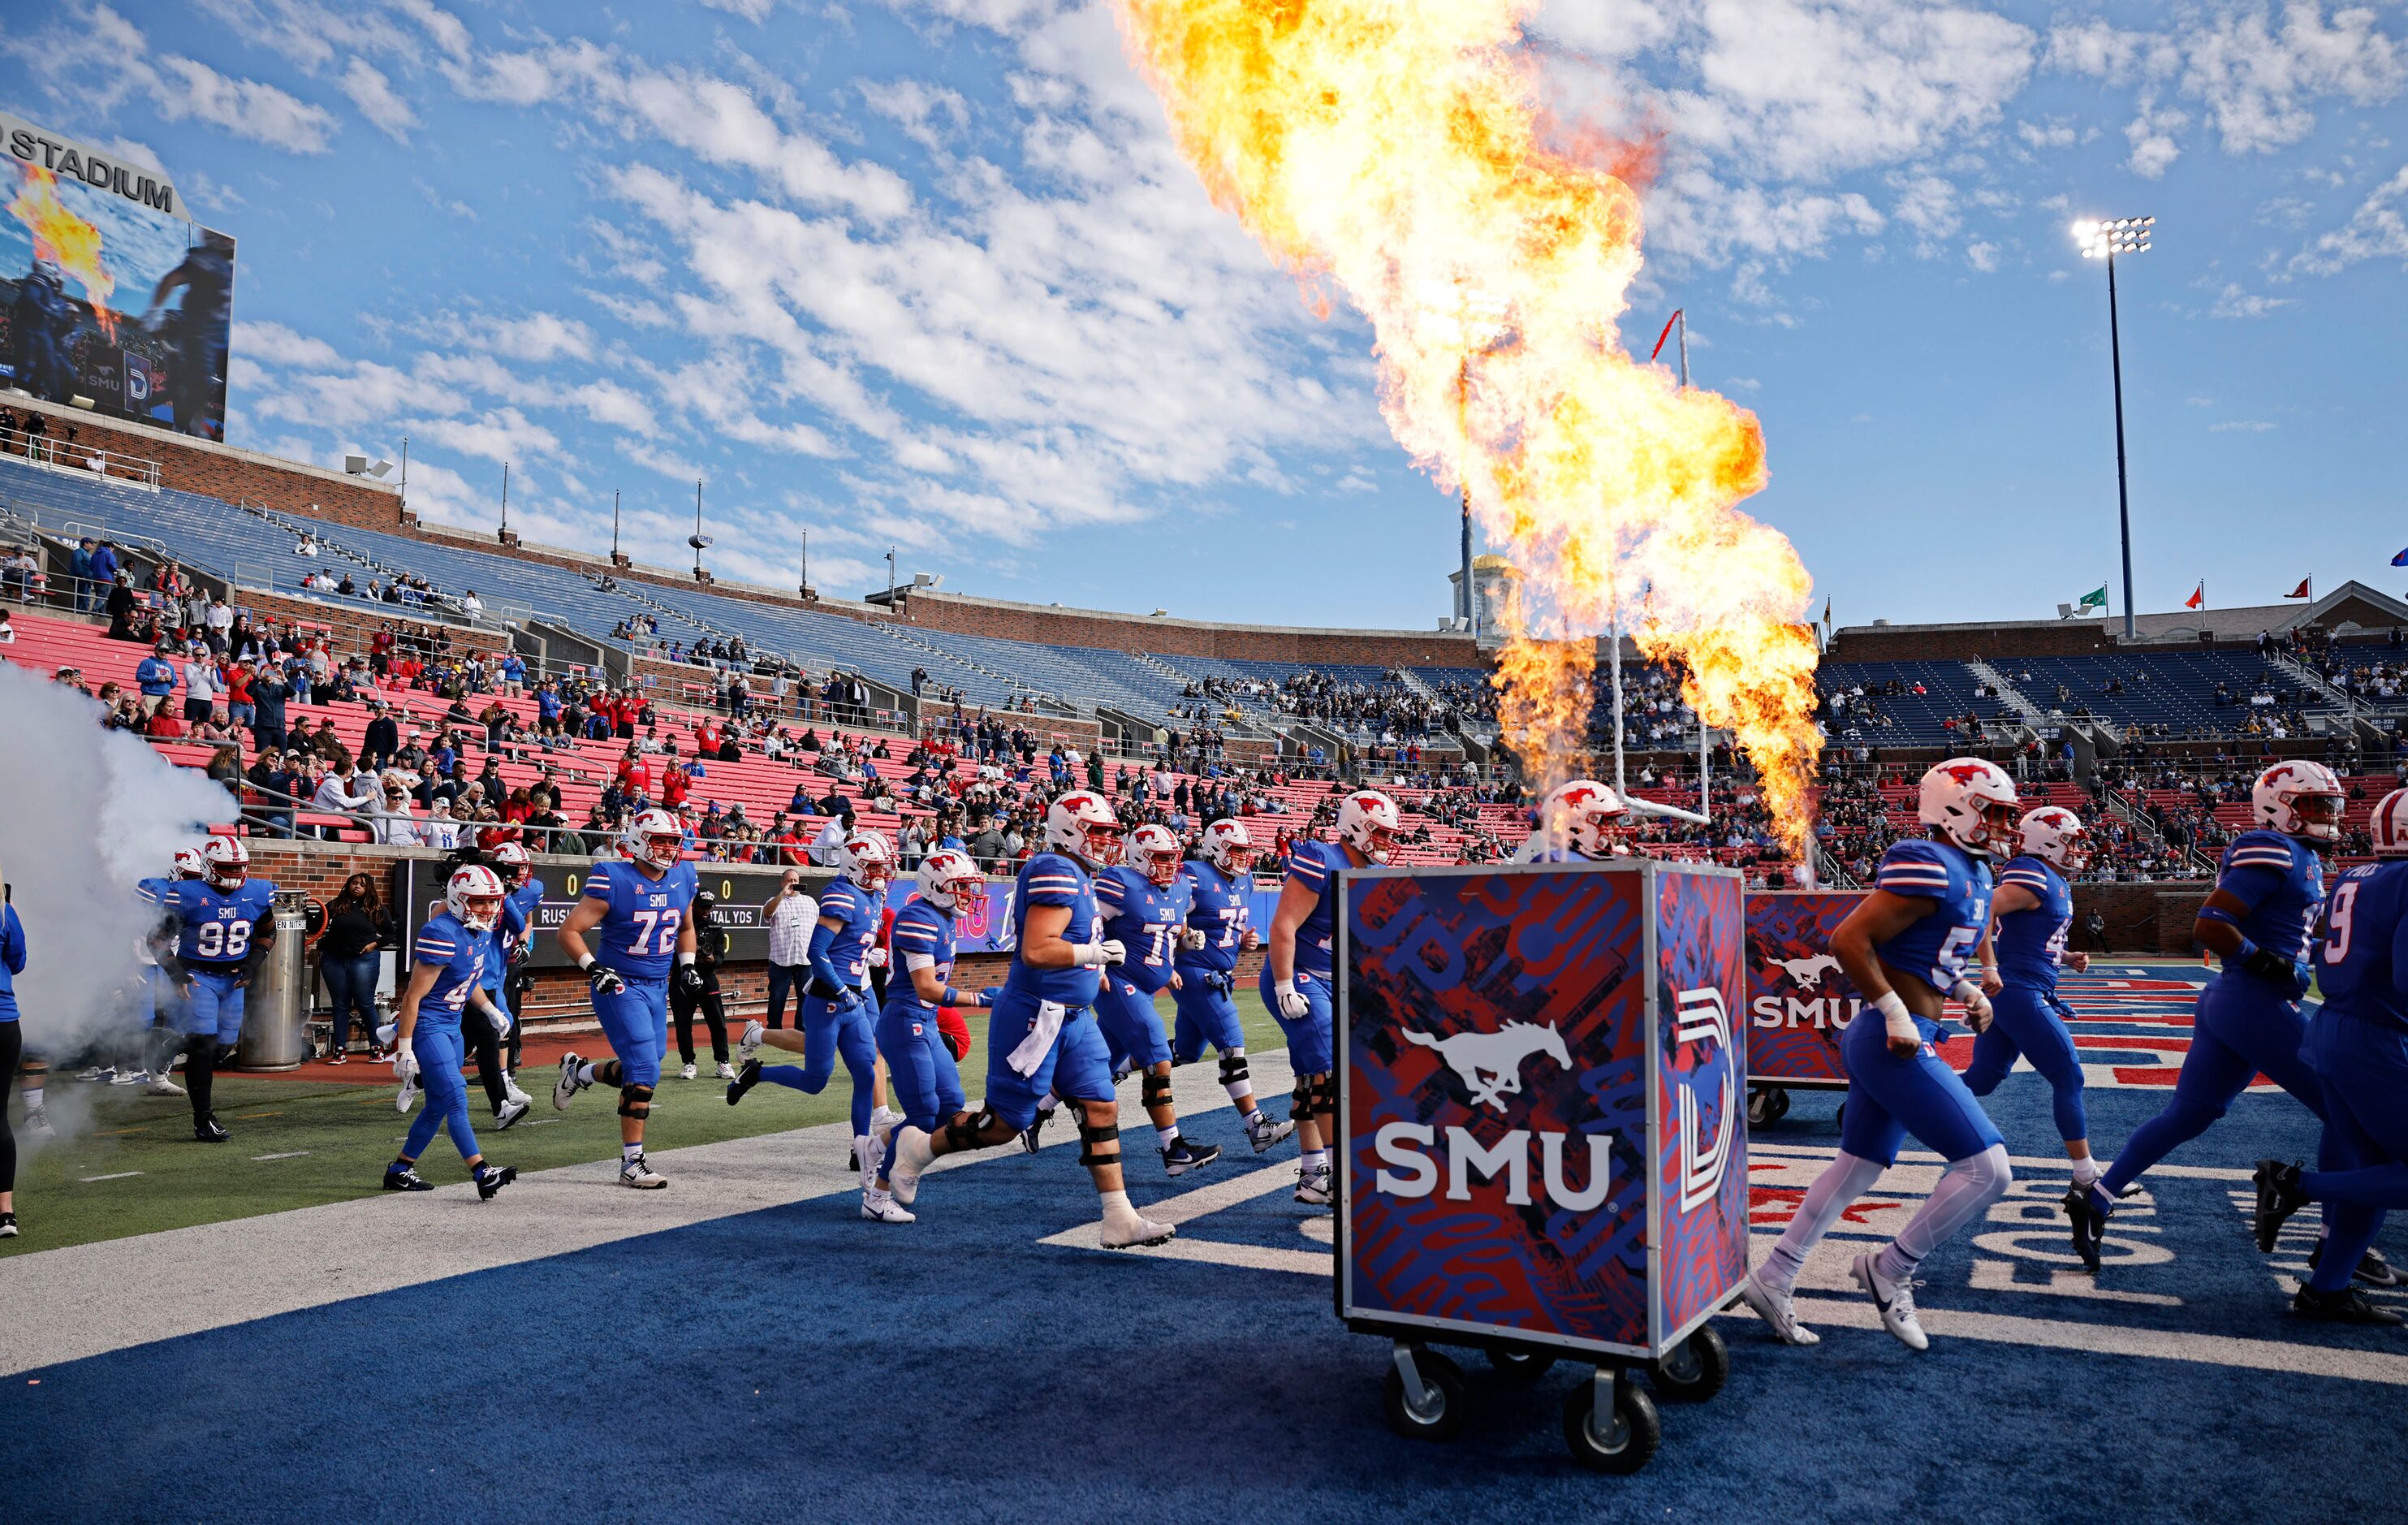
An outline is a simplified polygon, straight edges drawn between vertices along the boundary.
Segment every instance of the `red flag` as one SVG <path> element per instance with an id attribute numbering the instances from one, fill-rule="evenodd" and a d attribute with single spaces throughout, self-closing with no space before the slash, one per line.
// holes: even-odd
<path id="1" fill-rule="evenodd" d="M 2185 603 L 2186 608 L 2194 610 L 2202 609 L 2204 605 L 2204 585 L 2202 580 L 2194 593 Z"/>
<path id="2" fill-rule="evenodd" d="M 1684 309 L 1676 309 L 1664 326 L 1649 356 L 1652 363 L 1659 355 L 1675 324 L 1679 322 Z"/>
<path id="3" fill-rule="evenodd" d="M 2290 593 L 2284 596 L 2287 598 L 2307 598 L 2312 597 L 2311 586 L 2313 578 L 2305 579 Z"/>

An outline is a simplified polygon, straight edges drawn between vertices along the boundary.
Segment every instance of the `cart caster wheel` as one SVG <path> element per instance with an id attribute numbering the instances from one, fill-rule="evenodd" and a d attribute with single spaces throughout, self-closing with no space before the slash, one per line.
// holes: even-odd
<path id="1" fill-rule="evenodd" d="M 1762 1126 L 1776 1122 L 1787 1115 L 1790 1107 L 1790 1097 L 1785 1088 L 1778 1086 L 1761 1086 L 1751 1089 L 1748 1099 L 1748 1120 L 1752 1126 Z"/>
<path id="2" fill-rule="evenodd" d="M 1661 1437 L 1660 1419 L 1656 1406 L 1646 1392 L 1627 1381 L 1613 1381 L 1612 1398 L 1603 1428 L 1599 1426 L 1596 1404 L 1598 1381 L 1594 1379 L 1575 1386 L 1566 1395 L 1562 1406 L 1563 1431 L 1571 1456 L 1584 1467 L 1602 1473 L 1627 1475 L 1641 1470 L 1658 1448 Z"/>
<path id="3" fill-rule="evenodd" d="M 1484 1352 L 1488 1364 L 1500 1376 L 1516 1385 L 1526 1385 L 1535 1383 L 1553 1368 L 1557 1361 L 1555 1356 L 1491 1348 Z"/>
<path id="4" fill-rule="evenodd" d="M 1411 1356 L 1422 1387 L 1422 1401 L 1414 1403 L 1400 1369 L 1392 1362 L 1383 1384 L 1383 1405 L 1390 1426 L 1402 1437 L 1438 1442 L 1452 1439 L 1462 1428 L 1468 1417 L 1467 1390 L 1462 1373 L 1452 1360 L 1435 1352 L 1421 1349 Z"/>
<path id="5" fill-rule="evenodd" d="M 1730 1360 L 1726 1342 L 1713 1327 L 1701 1327 L 1648 1367 L 1652 1386 L 1662 1400 L 1678 1403 L 1701 1403 L 1713 1397 L 1723 1388 L 1729 1374 Z"/>

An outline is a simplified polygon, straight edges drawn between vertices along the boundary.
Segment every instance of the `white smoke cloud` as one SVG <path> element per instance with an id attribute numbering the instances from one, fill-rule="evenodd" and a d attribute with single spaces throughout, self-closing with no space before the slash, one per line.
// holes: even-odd
<path id="1" fill-rule="evenodd" d="M 0 665 L 0 859 L 29 948 L 28 965 L 14 983 L 26 1045 L 56 1062 L 69 1061 L 98 1039 L 148 1026 L 148 1011 L 125 997 L 141 980 L 137 944 L 155 918 L 138 903 L 136 882 L 170 873 L 173 852 L 200 841 L 199 827 L 232 814 L 226 792 L 196 772 L 177 769 L 131 734 L 101 730 L 97 703 L 9 664 Z"/>

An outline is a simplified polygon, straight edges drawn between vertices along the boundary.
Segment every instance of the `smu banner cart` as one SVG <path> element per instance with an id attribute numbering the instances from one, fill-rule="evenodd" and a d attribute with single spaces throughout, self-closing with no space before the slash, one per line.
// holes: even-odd
<path id="1" fill-rule="evenodd" d="M 1340 1192 L 1338 1310 L 1350 1328 L 1398 1341 L 1389 1417 L 1409 1433 L 1437 1432 L 1453 1363 L 1422 1348 L 1431 1343 L 1478 1345 L 1505 1371 L 1570 1357 L 1598 1366 L 1598 1388 L 1576 1388 L 1565 1418 L 1574 1455 L 1603 1471 L 1634 1471 L 1654 1448 L 1655 1410 L 1623 1369 L 1645 1368 L 1658 1396 L 1698 1398 L 1720 1387 L 1728 1359 L 1708 1323 L 1747 1275 L 1743 890 L 1739 873 L 1718 867 L 1628 859 L 1601 863 L 1350 870 L 1342 879 L 1337 996 Z"/>
<path id="2" fill-rule="evenodd" d="M 1746 896 L 1748 1079 L 1766 1087 L 1844 1088 L 1849 1082 L 1839 1053 L 1842 1034 L 1865 1002 L 1829 951 L 1830 935 L 1865 897 L 1864 891 L 1756 891 Z"/>

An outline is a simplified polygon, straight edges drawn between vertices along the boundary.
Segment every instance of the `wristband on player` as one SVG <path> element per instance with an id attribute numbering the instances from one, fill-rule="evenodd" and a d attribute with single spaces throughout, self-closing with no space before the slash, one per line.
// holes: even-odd
<path id="1" fill-rule="evenodd" d="M 579 957 L 577 966 L 580 971 L 591 971 L 595 962 L 595 957 L 589 952 Z"/>
<path id="2" fill-rule="evenodd" d="M 965 999 L 964 993 L 950 985 L 944 987 L 939 1004 L 958 1007 Z"/>
<path id="3" fill-rule="evenodd" d="M 1073 945 L 1073 966 L 1081 968 L 1096 968 L 1103 966 L 1106 961 L 1105 950 L 1099 942 Z"/>
<path id="4" fill-rule="evenodd" d="M 1977 983 L 1971 979 L 1961 978 L 1950 989 L 1949 996 L 1962 1004 L 1971 1005 L 1976 1001 L 1987 1000 Z"/>
<path id="5" fill-rule="evenodd" d="M 1893 1040 L 1921 1042 L 1920 1032 L 1902 999 L 1894 990 L 1885 993 L 1872 1002 L 1873 1008 L 1882 1014 L 1886 1036 Z"/>
<path id="6" fill-rule="evenodd" d="M 681 966 L 692 966 L 695 961 L 695 952 L 681 951 L 676 956 L 676 962 Z"/>

